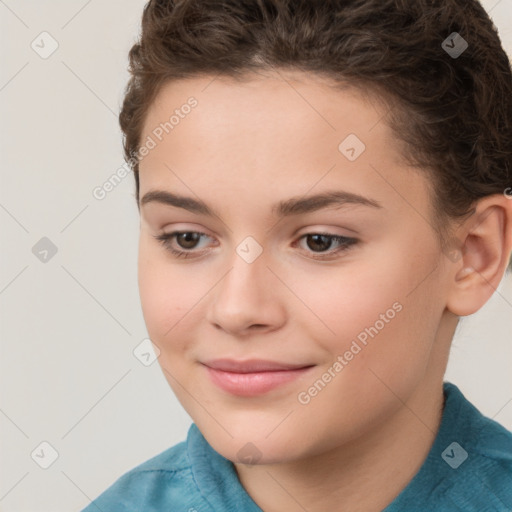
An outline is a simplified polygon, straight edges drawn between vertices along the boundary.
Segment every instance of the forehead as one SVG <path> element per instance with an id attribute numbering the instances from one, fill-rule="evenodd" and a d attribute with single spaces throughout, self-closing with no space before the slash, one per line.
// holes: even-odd
<path id="1" fill-rule="evenodd" d="M 301 129 L 306 134 L 304 123 L 309 123 L 309 134 L 314 131 L 334 131 L 351 127 L 361 135 L 371 131 L 382 119 L 388 108 L 383 97 L 369 90 L 355 87 L 346 83 L 335 83 L 331 80 L 319 75 L 292 70 L 277 70 L 243 75 L 238 79 L 225 76 L 201 76 L 173 81 L 164 84 L 148 110 L 143 131 L 149 132 L 160 123 L 169 120 L 170 114 L 183 107 L 191 97 L 195 98 L 199 104 L 193 111 L 202 113 L 201 124 L 210 136 L 221 127 L 231 124 L 251 124 L 257 130 L 263 126 L 293 124 L 296 131 Z M 261 137 L 267 131 L 258 133 Z"/>
<path id="2" fill-rule="evenodd" d="M 361 193 L 362 189 L 373 189 L 376 200 L 381 201 L 383 195 L 397 196 L 398 188 L 390 185 L 401 172 L 400 181 L 408 181 L 405 193 L 422 194 L 423 183 L 418 183 L 418 174 L 405 165 L 394 134 L 383 120 L 389 107 L 380 97 L 349 85 L 333 86 L 332 82 L 318 76 L 297 72 L 281 71 L 246 77 L 241 81 L 226 77 L 204 76 L 169 82 L 163 87 L 148 111 L 141 139 L 142 144 L 151 138 L 156 144 L 139 164 L 141 193 L 159 187 L 176 188 L 190 196 L 189 187 L 193 185 L 195 194 L 206 195 L 212 190 L 226 198 L 235 191 L 258 194 L 264 190 L 269 196 L 275 193 L 274 202 L 283 197 L 282 191 L 286 189 L 286 196 L 305 194 L 310 189 L 338 188 L 341 183 L 348 192 Z"/>

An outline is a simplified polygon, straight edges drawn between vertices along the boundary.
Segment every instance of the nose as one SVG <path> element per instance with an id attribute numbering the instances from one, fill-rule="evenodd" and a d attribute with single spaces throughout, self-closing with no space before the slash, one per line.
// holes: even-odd
<path id="1" fill-rule="evenodd" d="M 253 332 L 260 333 L 277 329 L 284 324 L 286 317 L 285 309 L 281 295 L 283 286 L 273 271 L 269 269 L 267 261 L 263 254 L 250 263 L 246 261 L 235 252 L 231 260 L 232 266 L 209 295 L 210 299 L 207 312 L 207 320 L 217 328 L 236 336 L 246 336 Z"/>

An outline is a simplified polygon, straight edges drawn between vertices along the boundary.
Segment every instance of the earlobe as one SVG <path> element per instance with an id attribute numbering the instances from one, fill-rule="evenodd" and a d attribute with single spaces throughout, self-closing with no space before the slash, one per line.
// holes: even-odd
<path id="1" fill-rule="evenodd" d="M 474 213 L 458 231 L 457 237 L 462 241 L 462 256 L 459 262 L 453 263 L 453 276 L 446 307 L 453 313 L 459 316 L 466 316 L 474 313 L 480 309 L 491 297 L 501 281 L 507 267 L 512 249 L 512 201 L 504 194 L 496 194 L 483 198 L 478 202 Z"/>

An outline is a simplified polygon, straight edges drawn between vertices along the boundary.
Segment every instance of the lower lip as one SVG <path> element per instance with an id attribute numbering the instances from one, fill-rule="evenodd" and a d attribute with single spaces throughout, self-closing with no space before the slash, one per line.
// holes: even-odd
<path id="1" fill-rule="evenodd" d="M 249 373 L 237 373 L 224 371 L 205 366 L 213 383 L 225 391 L 238 396 L 254 396 L 266 393 L 280 386 L 290 382 L 302 376 L 312 369 L 314 366 L 293 370 L 271 371 Z"/>

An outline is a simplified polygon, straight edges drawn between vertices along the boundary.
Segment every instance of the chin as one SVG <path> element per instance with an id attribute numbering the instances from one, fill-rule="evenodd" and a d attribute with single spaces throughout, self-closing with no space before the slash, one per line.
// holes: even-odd
<path id="1" fill-rule="evenodd" d="M 229 435 L 222 429 L 216 427 L 212 430 L 210 425 L 206 429 L 196 421 L 196 424 L 212 448 L 224 457 L 234 463 L 241 463 L 249 465 L 259 465 L 285 462 L 300 458 L 303 454 L 297 449 L 299 445 L 284 427 L 280 432 L 274 432 L 267 436 L 278 423 L 269 426 L 260 424 L 254 421 L 249 421 L 244 425 L 240 424 L 237 428 L 228 427 Z"/>

